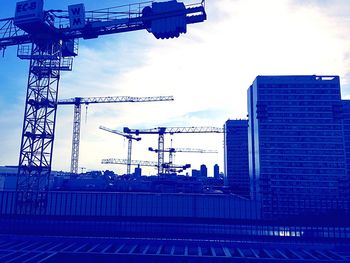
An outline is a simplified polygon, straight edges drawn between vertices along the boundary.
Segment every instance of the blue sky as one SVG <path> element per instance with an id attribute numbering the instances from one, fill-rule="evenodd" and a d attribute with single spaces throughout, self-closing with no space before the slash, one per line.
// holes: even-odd
<path id="1" fill-rule="evenodd" d="M 122 138 L 98 129 L 99 125 L 122 130 L 124 126 L 135 128 L 151 128 L 161 126 L 212 126 L 221 127 L 227 119 L 245 118 L 247 113 L 246 107 L 246 90 L 257 75 L 310 74 L 340 75 L 343 97 L 350 98 L 350 5 L 348 0 L 206 0 L 208 20 L 203 23 L 188 26 L 188 33 L 174 40 L 158 40 L 146 31 L 133 32 L 100 37 L 95 40 L 80 40 L 79 55 L 75 60 L 72 72 L 62 73 L 59 91 L 59 98 L 99 96 L 146 96 L 173 95 L 176 101 L 141 104 L 110 104 L 90 105 L 87 111 L 87 122 L 85 122 L 85 107 L 83 116 L 80 153 L 80 166 L 89 169 L 112 169 L 118 172 L 125 172 L 125 167 L 100 165 L 101 158 L 126 158 L 127 142 Z M 16 47 L 6 49 L 5 58 L 0 58 L 0 134 L 2 138 L 0 157 L 0 165 L 17 165 L 18 159 L 28 68 L 28 62 L 16 58 Z M 192 168 L 199 168 L 201 163 L 207 163 L 211 175 L 213 164 L 218 163 L 223 170 L 223 136 L 215 134 L 199 135 L 180 134 L 166 137 L 166 148 L 173 139 L 173 147 L 219 150 L 219 154 L 177 154 L 174 160 L 178 163 L 192 163 Z M 70 160 L 73 107 L 63 106 L 58 110 L 53 166 L 54 170 L 69 170 Z M 133 159 L 156 161 L 156 154 L 147 151 L 148 147 L 157 147 L 157 136 L 147 136 L 134 146 Z M 110 0 L 102 1 L 85 0 L 86 10 L 121 5 L 131 1 Z M 66 9 L 68 5 L 80 2 L 64 0 L 60 1 L 46 0 L 44 9 Z M 15 0 L 2 0 L 0 17 L 13 16 Z M 146 174 L 152 174 L 153 170 L 147 170 Z M 184 3 L 196 3 L 189 0 Z"/>

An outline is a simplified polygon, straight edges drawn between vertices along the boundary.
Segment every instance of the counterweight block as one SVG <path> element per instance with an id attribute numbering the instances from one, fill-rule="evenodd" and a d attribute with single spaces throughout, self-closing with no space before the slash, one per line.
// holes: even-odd
<path id="1" fill-rule="evenodd" d="M 186 8 L 183 3 L 179 3 L 175 0 L 171 1 L 165 2 L 156 2 L 152 3 L 152 8 L 148 7 L 144 8 L 142 12 L 143 13 L 144 23 L 148 28 L 148 31 L 152 33 L 157 39 L 167 39 L 177 37 L 182 33 L 186 33 L 187 29 L 186 14 Z"/>

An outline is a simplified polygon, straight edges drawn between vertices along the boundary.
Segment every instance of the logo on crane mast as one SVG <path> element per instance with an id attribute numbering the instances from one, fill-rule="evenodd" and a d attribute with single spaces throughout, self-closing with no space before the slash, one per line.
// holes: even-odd
<path id="1" fill-rule="evenodd" d="M 22 4 L 20 3 L 18 3 L 16 7 L 16 11 L 17 13 L 29 11 L 27 10 L 35 10 L 37 5 L 37 3 L 35 2 L 26 2 Z"/>
<path id="2" fill-rule="evenodd" d="M 41 20 L 43 16 L 43 0 L 30 0 L 28 1 L 24 1 L 18 2 L 16 3 L 15 22 L 18 23 L 27 23 L 36 20 Z"/>
<path id="3" fill-rule="evenodd" d="M 77 5 L 72 5 L 68 6 L 69 16 L 70 24 L 70 28 L 75 29 L 80 29 L 85 27 L 85 9 L 84 4 L 75 4 Z"/>

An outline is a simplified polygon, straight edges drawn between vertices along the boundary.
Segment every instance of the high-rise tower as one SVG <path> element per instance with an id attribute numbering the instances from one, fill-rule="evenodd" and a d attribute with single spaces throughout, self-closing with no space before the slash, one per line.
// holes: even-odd
<path id="1" fill-rule="evenodd" d="M 342 183 L 347 177 L 343 128 L 343 115 L 339 76 L 313 76 L 258 76 L 248 90 L 248 101 L 249 123 L 248 132 L 250 185 L 252 197 L 262 201 L 263 207 L 269 207 L 277 203 L 280 212 L 287 212 L 300 211 L 301 206 L 305 206 L 305 199 L 307 203 L 307 209 L 318 209 L 320 201 L 337 200 L 342 199 Z"/>
<path id="2" fill-rule="evenodd" d="M 249 184 L 248 161 L 248 120 L 227 120 L 224 126 L 225 133 L 224 134 L 224 167 L 225 171 L 224 173 L 225 185 L 229 186 L 233 192 L 237 194 L 245 197 L 249 197 Z"/>

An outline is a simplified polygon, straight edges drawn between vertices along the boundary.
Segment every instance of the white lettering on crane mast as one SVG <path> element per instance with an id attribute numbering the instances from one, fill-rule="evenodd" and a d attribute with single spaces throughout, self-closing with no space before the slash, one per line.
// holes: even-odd
<path id="1" fill-rule="evenodd" d="M 84 4 L 75 4 L 77 5 L 72 5 L 68 6 L 69 15 L 70 23 L 70 28 L 75 29 L 80 29 L 84 27 L 85 25 L 85 9 Z"/>
<path id="2" fill-rule="evenodd" d="M 30 23 L 36 20 L 41 21 L 43 17 L 43 0 L 30 0 L 26 1 L 16 2 L 15 20 L 15 24 L 23 24 Z"/>

